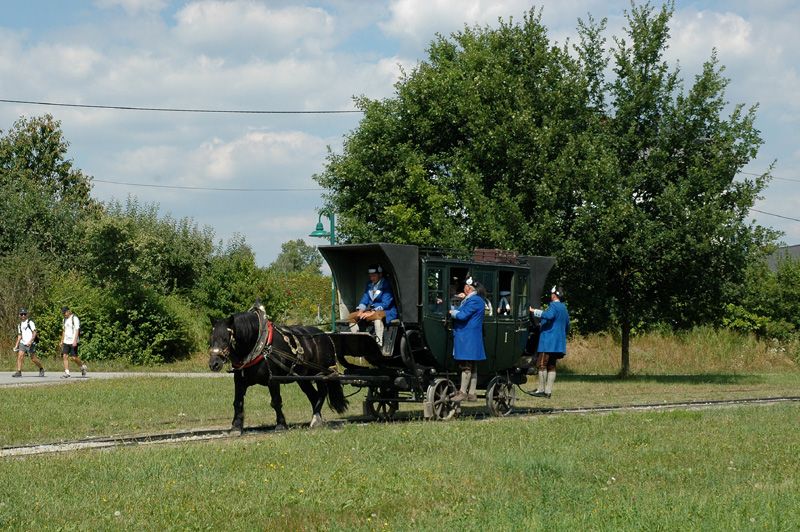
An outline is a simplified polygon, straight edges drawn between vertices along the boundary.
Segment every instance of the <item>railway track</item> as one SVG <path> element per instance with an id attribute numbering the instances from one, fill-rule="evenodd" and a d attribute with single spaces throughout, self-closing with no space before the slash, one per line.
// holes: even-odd
<path id="1" fill-rule="evenodd" d="M 203 441 L 239 437 L 219 428 L 204 428 L 164 432 L 141 435 L 98 437 L 51 443 L 4 447 L 0 449 L 0 458 L 46 454 L 86 449 L 97 449 L 141 445 L 168 444 Z M 533 408 L 515 409 L 507 417 L 594 414 L 617 412 L 648 411 L 719 408 L 746 405 L 763 405 L 800 402 L 800 396 L 749 398 L 721 400 L 692 401 L 605 406 L 558 408 Z M 349 424 L 367 423 L 373 421 L 361 417 L 350 419 L 328 421 L 327 427 L 336 428 Z M 282 433 L 269 426 L 245 429 L 244 436 L 251 436 Z M 474 419 L 497 419 L 487 413 L 470 412 L 465 415 Z M 419 421 L 420 417 L 408 417 L 393 422 Z M 292 428 L 305 427 L 305 423 L 292 424 Z"/>

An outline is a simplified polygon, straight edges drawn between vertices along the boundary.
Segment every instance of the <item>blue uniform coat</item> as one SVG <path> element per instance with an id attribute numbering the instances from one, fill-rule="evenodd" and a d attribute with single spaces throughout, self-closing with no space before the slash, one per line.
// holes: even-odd
<path id="1" fill-rule="evenodd" d="M 457 360 L 486 360 L 483 338 L 483 326 L 485 307 L 484 299 L 474 293 L 463 301 L 457 311 L 451 313 L 453 317 L 453 330 L 454 338 L 453 357 Z"/>
<path id="2" fill-rule="evenodd" d="M 547 309 L 542 314 L 540 318 L 541 331 L 537 351 L 543 353 L 561 353 L 566 354 L 566 336 L 569 329 L 569 316 L 565 305 L 561 302 L 556 300 L 551 302 Z"/>
<path id="3" fill-rule="evenodd" d="M 398 318 L 398 312 L 394 300 L 391 284 L 386 278 L 382 278 L 374 285 L 368 281 L 365 291 L 359 303 L 358 308 L 363 310 L 367 309 L 372 310 L 382 310 L 386 313 L 385 320 L 386 324 Z"/>

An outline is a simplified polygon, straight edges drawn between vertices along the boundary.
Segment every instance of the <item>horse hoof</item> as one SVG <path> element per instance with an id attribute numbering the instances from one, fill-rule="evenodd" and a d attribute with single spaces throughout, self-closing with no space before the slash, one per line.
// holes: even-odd
<path id="1" fill-rule="evenodd" d="M 237 428 L 230 428 L 232 429 L 228 430 L 228 435 L 233 436 L 241 436 L 243 433 L 243 429 Z"/>
<path id="2" fill-rule="evenodd" d="M 322 426 L 324 423 L 322 416 L 318 415 L 314 415 L 312 418 L 310 425 L 310 428 L 314 428 L 318 426 Z"/>
<path id="3" fill-rule="evenodd" d="M 276 431 L 283 431 L 288 430 L 288 429 L 287 425 L 283 424 L 276 424 L 275 428 L 273 429 Z"/>

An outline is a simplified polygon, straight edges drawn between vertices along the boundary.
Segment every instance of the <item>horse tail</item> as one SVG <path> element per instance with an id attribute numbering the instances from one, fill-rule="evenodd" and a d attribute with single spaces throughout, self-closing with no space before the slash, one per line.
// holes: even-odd
<path id="1" fill-rule="evenodd" d="M 332 381 L 327 384 L 328 388 L 328 397 L 329 407 L 336 412 L 340 414 L 344 413 L 348 409 L 349 403 L 344 394 L 343 387 L 340 382 Z"/>

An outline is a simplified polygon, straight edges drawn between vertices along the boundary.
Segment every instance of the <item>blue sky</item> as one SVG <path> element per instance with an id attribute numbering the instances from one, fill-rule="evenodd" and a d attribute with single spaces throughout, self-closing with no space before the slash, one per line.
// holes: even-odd
<path id="1" fill-rule="evenodd" d="M 498 17 L 519 19 L 534 3 L 518 0 L 331 0 L 311 2 L 252 1 L 86 0 L 82 1 L 6 0 L 0 24 L 0 99 L 128 106 L 227 109 L 291 110 L 352 109 L 352 96 L 390 97 L 401 66 L 408 70 L 425 58 L 425 49 L 435 33 L 448 34 L 468 24 L 495 25 Z M 108 182 L 190 187 L 269 189 L 318 189 L 310 177 L 323 168 L 327 147 L 339 152 L 343 137 L 358 125 L 358 115 L 210 115 L 59 108 L 0 103 L 0 129 L 7 130 L 17 118 L 49 112 L 61 121 L 76 165 L 95 178 L 94 195 L 104 201 L 136 196 L 140 202 L 157 202 L 163 214 L 191 218 L 214 229 L 218 239 L 225 240 L 239 232 L 255 250 L 259 264 L 270 264 L 286 240 L 305 237 L 315 226 L 321 191 L 222 192 L 123 185 Z M 687 87 L 715 46 L 731 82 L 726 95 L 731 103 L 759 104 L 757 125 L 766 141 L 757 158 L 744 169 L 759 174 L 775 160 L 774 179 L 754 208 L 766 212 L 800 219 L 800 46 L 800 8 L 793 1 L 732 2 L 677 1 L 667 60 L 680 65 Z M 538 3 L 552 40 L 575 39 L 576 20 L 589 14 L 609 20 L 607 36 L 620 35 L 627 1 L 563 0 Z M 754 221 L 784 231 L 786 244 L 800 244 L 800 223 L 753 211 Z"/>

